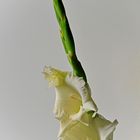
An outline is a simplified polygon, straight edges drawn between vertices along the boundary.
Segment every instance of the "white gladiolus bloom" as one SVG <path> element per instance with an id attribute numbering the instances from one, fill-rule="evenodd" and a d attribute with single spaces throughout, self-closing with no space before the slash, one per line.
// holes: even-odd
<path id="1" fill-rule="evenodd" d="M 54 110 L 55 116 L 60 122 L 60 130 L 58 135 L 58 139 L 61 140 L 113 140 L 113 133 L 117 124 L 117 120 L 116 119 L 113 123 L 108 120 L 107 121 L 104 117 L 97 113 L 97 107 L 93 100 L 91 96 L 91 93 L 89 85 L 85 83 L 83 79 L 76 76 L 73 76 L 73 74 L 69 72 L 63 72 L 59 70 L 49 67 L 45 67 L 44 71 L 45 77 L 49 82 L 49 86 L 54 86 L 56 93 L 56 97 Z"/>

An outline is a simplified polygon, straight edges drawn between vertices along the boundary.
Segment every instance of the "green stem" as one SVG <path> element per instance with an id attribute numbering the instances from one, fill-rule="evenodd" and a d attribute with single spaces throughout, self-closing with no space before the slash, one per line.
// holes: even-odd
<path id="1" fill-rule="evenodd" d="M 86 83 L 87 81 L 86 75 L 82 66 L 76 55 L 75 46 L 75 45 L 73 37 L 69 24 L 66 14 L 64 6 L 62 2 L 62 0 L 53 0 L 54 7 L 57 19 L 60 27 L 60 31 L 61 37 L 65 51 L 70 64 L 71 64 L 73 71 L 74 75 L 78 76 L 79 77 L 83 77 L 83 79 L 84 79 Z"/>

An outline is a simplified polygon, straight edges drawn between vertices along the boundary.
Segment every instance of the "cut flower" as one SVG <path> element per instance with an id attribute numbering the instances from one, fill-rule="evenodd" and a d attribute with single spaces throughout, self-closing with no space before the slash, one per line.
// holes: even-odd
<path id="1" fill-rule="evenodd" d="M 113 140 L 113 133 L 118 122 L 117 121 L 111 122 L 103 117 L 103 116 L 97 113 L 98 109 L 94 101 L 91 96 L 91 91 L 89 85 L 80 77 L 74 76 L 72 72 L 64 72 L 51 67 L 45 67 L 44 70 L 45 77 L 48 81 L 49 82 L 49 86 L 53 86 L 55 88 L 56 96 L 54 108 L 55 117 L 60 121 L 60 130 L 58 136 L 59 140 Z"/>

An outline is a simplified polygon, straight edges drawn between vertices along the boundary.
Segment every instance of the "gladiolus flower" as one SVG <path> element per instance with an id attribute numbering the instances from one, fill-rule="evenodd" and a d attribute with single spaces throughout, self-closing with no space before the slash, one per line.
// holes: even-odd
<path id="1" fill-rule="evenodd" d="M 45 77 L 48 81 L 49 82 L 49 86 L 53 86 L 55 88 L 56 96 L 54 108 L 55 117 L 60 121 L 60 130 L 58 136 L 59 140 L 113 140 L 113 133 L 118 122 L 116 121 L 112 122 L 106 119 L 101 115 L 97 113 L 98 110 L 96 105 L 91 96 L 91 91 L 89 85 L 80 77 L 74 76 L 73 73 L 69 72 L 64 72 L 51 67 L 45 67 L 44 71 Z"/>

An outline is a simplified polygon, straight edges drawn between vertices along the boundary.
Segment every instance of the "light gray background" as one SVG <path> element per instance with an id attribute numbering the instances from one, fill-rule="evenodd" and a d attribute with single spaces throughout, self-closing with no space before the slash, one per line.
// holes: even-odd
<path id="1" fill-rule="evenodd" d="M 47 81 L 45 81 L 41 72 L 42 72 L 44 65 L 51 65 L 64 70 L 70 70 L 59 36 L 58 28 L 53 9 L 52 2 L 51 0 L 0 0 L 0 140 L 56 140 L 58 128 L 58 123 L 55 119 L 53 113 L 52 113 L 55 95 L 54 90 L 48 88 Z M 120 121 L 114 136 L 114 140 L 139 140 L 140 136 L 140 52 L 140 1 L 136 0 L 64 0 L 65 5 L 71 26 L 75 39 L 78 55 L 87 73 L 89 82 L 93 91 L 96 102 L 99 108 L 99 112 L 112 121 L 116 118 Z"/>

